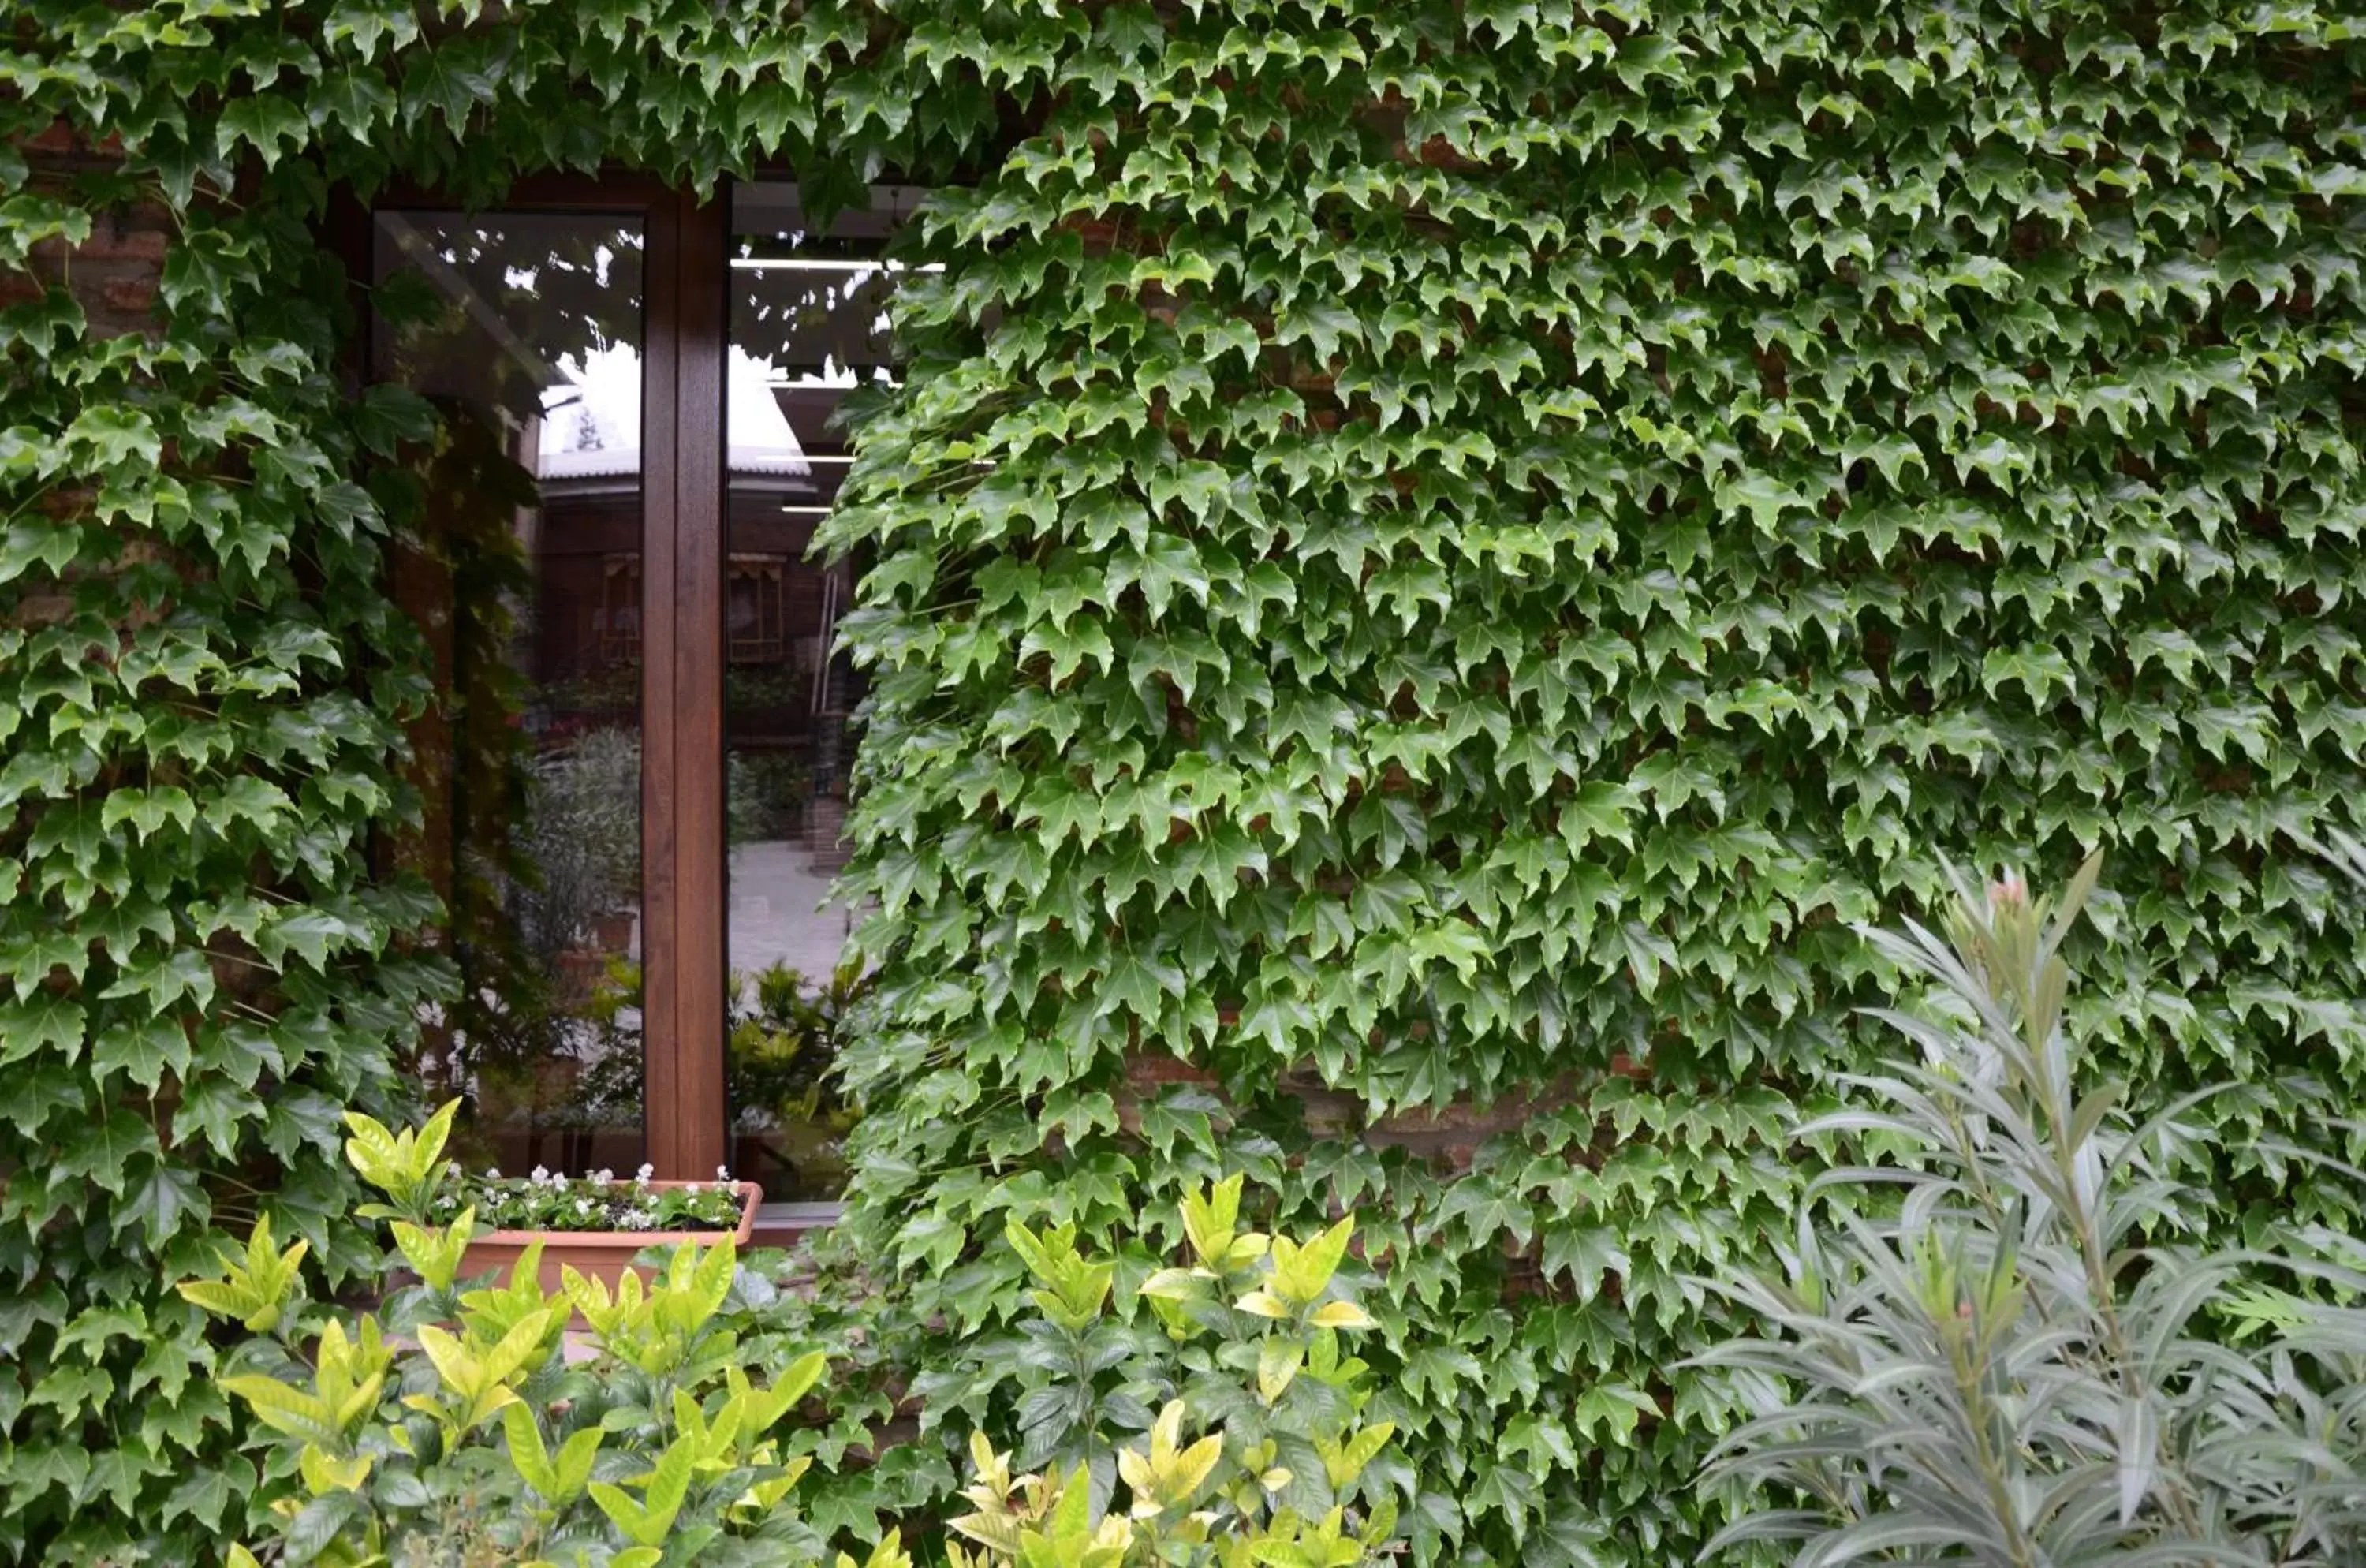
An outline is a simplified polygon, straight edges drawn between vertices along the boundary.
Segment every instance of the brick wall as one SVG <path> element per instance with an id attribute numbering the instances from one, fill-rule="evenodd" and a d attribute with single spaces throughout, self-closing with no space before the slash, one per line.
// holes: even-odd
<path id="1" fill-rule="evenodd" d="M 161 206 L 141 202 L 98 215 L 85 242 L 71 248 L 59 241 L 45 242 L 32 249 L 31 274 L 0 271 L 0 308 L 37 298 L 46 287 L 62 284 L 74 296 L 88 318 L 88 333 L 96 339 L 130 334 L 156 335 L 158 326 L 153 310 L 173 227 L 172 217 Z M 81 175 L 112 171 L 117 160 L 108 148 L 82 141 L 61 125 L 24 142 L 34 190 L 61 191 Z"/>

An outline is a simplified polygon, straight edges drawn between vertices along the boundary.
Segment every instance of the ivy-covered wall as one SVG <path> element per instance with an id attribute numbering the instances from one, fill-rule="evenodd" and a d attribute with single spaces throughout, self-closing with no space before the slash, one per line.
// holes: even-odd
<path id="1" fill-rule="evenodd" d="M 872 424 L 836 537 L 878 552 L 851 637 L 875 673 L 855 869 L 893 1021 L 855 1064 L 871 1097 L 851 1232 L 904 1267 L 933 1421 L 1021 1415 L 1014 1384 L 955 1372 L 951 1348 L 1000 1334 L 1020 1282 L 981 1247 L 1011 1213 L 1111 1232 L 1218 1166 L 1249 1167 L 1294 1210 L 1359 1209 L 1385 1328 L 1372 1348 L 1422 1483 L 1405 1517 L 1423 1560 L 1638 1562 L 1691 1550 L 1713 1518 L 1685 1487 L 1725 1396 L 1677 1365 L 1713 1328 L 1696 1273 L 1774 1248 L 1816 1163 L 1781 1128 L 1865 1043 L 1844 1010 L 1875 979 L 1849 924 L 1926 894 L 1932 853 L 2054 866 L 2109 846 L 2108 944 L 2086 953 L 2088 1019 L 2151 1092 L 2235 1075 L 2259 1092 L 2221 1105 L 2226 1224 L 2309 1207 L 2248 1163 L 2253 1127 L 2316 1128 L 2307 1077 L 2355 1102 L 2360 936 L 2295 840 L 2359 818 L 2361 355 L 2366 51 L 2330 6 L 1533 5 L 1503 0 L 1127 5 L 600 0 L 437 8 L 432 36 L 392 0 L 107 6 L 8 0 L 0 34 L 0 1555 L 75 1563 L 192 1556 L 248 1502 L 197 1325 L 162 1287 L 264 1202 L 334 1252 L 333 1108 L 388 1096 L 414 1003 L 439 981 L 398 939 L 430 917 L 367 852 L 405 813 L 396 723 L 420 694 L 407 640 L 372 583 L 404 486 L 370 456 L 419 431 L 415 405 L 339 384 L 352 320 L 312 223 L 331 183 L 401 175 L 485 200 L 514 173 L 609 163 L 699 185 L 772 161 L 828 191 L 888 174 L 949 185 L 899 318 L 917 355 L 902 402 Z M 127 232 L 168 234 L 152 312 L 105 293 L 104 246 Z M 927 1443 L 889 1474 L 932 1484 Z"/>
<path id="2" fill-rule="evenodd" d="M 1409 4 L 1255 6 L 1064 13 L 1056 103 L 990 179 L 943 199 L 934 235 L 951 268 L 903 317 L 944 358 L 867 442 L 866 500 L 834 525 L 880 550 L 853 641 L 877 672 L 858 882 L 886 911 L 871 931 L 903 1032 L 873 1047 L 858 1226 L 905 1261 L 950 1339 L 992 1334 L 1017 1281 L 967 1258 L 1005 1211 L 1050 1211 L 1098 1233 L 1218 1166 L 1248 1165 L 1305 1208 L 1353 1205 L 1384 1279 L 1386 1406 L 1424 1474 L 1406 1517 L 1418 1556 L 1533 1564 L 1683 1560 L 1712 1522 L 1686 1485 L 1727 1398 L 1681 1364 L 1714 1329 L 1698 1275 L 1776 1256 L 1816 1159 L 1782 1135 L 1820 1072 L 1865 1062 L 1871 960 L 1850 924 L 1926 905 L 1941 855 L 2064 874 L 2086 848 L 2110 849 L 2110 947 L 2088 951 L 2084 1017 L 2147 1093 L 2238 1077 L 2259 1098 L 2222 1106 L 2228 1222 L 2272 1193 L 2248 1163 L 2252 1126 L 2315 1126 L 2285 1077 L 2313 1073 L 2356 1103 L 2360 934 L 2294 839 L 2356 818 L 2361 729 L 2360 244 L 2366 244 L 2365 55 L 2349 23 L 2307 6 Z M 1008 1359 L 924 1386 L 944 1409 L 1025 1408 Z M 1461 1102 L 1525 1098 L 1527 1115 L 1472 1151 Z M 1171 1057 L 1213 1076 L 1235 1116 L 1201 1085 L 1138 1099 Z"/>

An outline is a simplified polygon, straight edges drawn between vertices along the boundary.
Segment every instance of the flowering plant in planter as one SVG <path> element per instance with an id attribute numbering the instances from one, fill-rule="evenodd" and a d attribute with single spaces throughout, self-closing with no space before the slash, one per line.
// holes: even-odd
<path id="1" fill-rule="evenodd" d="M 181 1292 L 200 1307 L 242 1323 L 253 1337 L 229 1353 L 221 1385 L 274 1434 L 265 1472 L 284 1488 L 266 1540 L 230 1546 L 230 1568 L 504 1562 L 529 1568 L 659 1568 L 659 1563 L 820 1563 L 829 1561 L 821 1535 L 800 1516 L 792 1493 L 808 1467 L 793 1416 L 826 1371 L 818 1351 L 783 1360 L 769 1336 L 744 1334 L 751 1289 L 727 1240 L 703 1251 L 684 1246 L 644 1286 L 637 1274 L 615 1294 L 569 1269 L 561 1296 L 546 1294 L 531 1255 L 503 1282 L 463 1286 L 446 1236 L 402 1223 L 399 1248 L 419 1282 L 389 1292 L 379 1314 L 321 1317 L 306 1310 L 298 1276 L 302 1242 L 282 1251 L 261 1224 L 244 1257 L 226 1255 L 222 1277 L 184 1282 Z M 870 1552 L 862 1568 L 912 1568 L 892 1532 Z M 571 1351 L 562 1335 L 571 1304 L 590 1320 Z"/>
<path id="2" fill-rule="evenodd" d="M 654 1182 L 652 1167 L 645 1165 L 630 1179 L 619 1179 L 607 1169 L 573 1179 L 538 1168 L 526 1178 L 504 1178 L 497 1168 L 476 1176 L 447 1163 L 445 1182 L 430 1201 L 430 1217 L 447 1224 L 464 1210 L 472 1210 L 479 1220 L 499 1230 L 575 1232 L 733 1232 L 739 1226 L 745 1204 L 743 1186 L 731 1180 L 727 1168 L 717 1168 L 715 1182 Z"/>
<path id="3" fill-rule="evenodd" d="M 618 1284 L 634 1256 L 647 1247 L 749 1241 L 760 1190 L 718 1170 L 715 1183 L 655 1181 L 646 1165 L 630 1181 L 618 1181 L 610 1171 L 574 1180 L 539 1168 L 526 1179 L 503 1179 L 497 1170 L 471 1179 L 442 1156 L 459 1101 L 445 1104 L 420 1128 L 395 1133 L 365 1113 L 347 1112 L 347 1157 L 364 1179 L 386 1195 L 387 1202 L 362 1209 L 363 1217 L 392 1220 L 398 1244 L 408 1255 L 416 1235 L 443 1236 L 464 1277 L 512 1266 L 531 1250 L 538 1259 L 544 1289 L 556 1292 L 568 1267 L 604 1284 Z"/>

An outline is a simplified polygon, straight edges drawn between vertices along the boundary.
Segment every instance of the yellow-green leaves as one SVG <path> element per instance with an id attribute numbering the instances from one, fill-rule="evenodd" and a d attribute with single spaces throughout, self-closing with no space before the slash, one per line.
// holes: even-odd
<path id="1" fill-rule="evenodd" d="M 404 1404 L 434 1416 L 456 1434 L 466 1434 L 515 1400 L 514 1383 L 549 1354 L 545 1337 L 552 1316 L 546 1310 L 525 1314 L 495 1343 L 457 1336 L 435 1325 L 422 1325 L 418 1332 L 419 1344 L 441 1380 L 441 1396 L 425 1393 L 405 1396 Z"/>
<path id="2" fill-rule="evenodd" d="M 389 1213 L 421 1223 L 425 1222 L 427 1201 L 442 1179 L 444 1151 L 460 1100 L 455 1100 L 443 1106 L 420 1128 L 393 1133 L 372 1117 L 358 1111 L 347 1111 L 344 1119 L 352 1134 L 344 1145 L 347 1160 L 366 1180 L 389 1197 L 390 1210 L 365 1209 L 366 1218 Z"/>
<path id="3" fill-rule="evenodd" d="M 1179 1213 L 1190 1266 L 1156 1269 L 1132 1297 L 1107 1303 L 1110 1263 L 1084 1255 L 1067 1226 L 1039 1234 L 1012 1224 L 1013 1247 L 1029 1261 L 1040 1318 L 1021 1320 L 1012 1359 L 1020 1371 L 1031 1440 L 1050 1456 L 1042 1472 L 1014 1476 L 1011 1457 L 972 1430 L 971 1513 L 951 1521 L 971 1547 L 952 1553 L 959 1568 L 1152 1568 L 1194 1547 L 1190 1560 L 1243 1565 L 1347 1562 L 1394 1522 L 1373 1500 L 1366 1472 L 1394 1436 L 1392 1423 L 1358 1427 L 1353 1417 L 1369 1397 L 1364 1362 L 1342 1359 L 1333 1320 L 1369 1321 L 1336 1293 L 1355 1221 L 1341 1221 L 1303 1244 L 1238 1230 L 1245 1182 L 1238 1174 L 1186 1193 Z M 1092 1517 L 1088 1463 L 1113 1448 L 1126 1511 Z M 1132 1325 L 1145 1302 L 1182 1347 L 1176 1365 L 1161 1366 Z M 1167 1399 L 1140 1438 L 1132 1391 L 1170 1380 L 1186 1396 Z M 1130 1382 L 1106 1400 L 1088 1376 L 1124 1366 Z M 1330 1518 L 1310 1525 L 1293 1508 L 1335 1504 Z M 1007 1367 L 963 1370 L 1002 1382 Z M 1183 1436 L 1195 1416 L 1209 1427 L 1192 1441 Z"/>
<path id="4" fill-rule="evenodd" d="M 1382 1421 L 1358 1430 L 1345 1438 L 1318 1437 L 1314 1445 L 1323 1461 L 1327 1479 L 1334 1491 L 1344 1491 L 1353 1484 L 1394 1436 L 1394 1423 Z"/>
<path id="5" fill-rule="evenodd" d="M 1237 1231 L 1243 1178 L 1237 1173 L 1213 1184 L 1186 1191 L 1181 1202 L 1181 1217 L 1193 1260 L 1191 1267 L 1161 1269 L 1149 1275 L 1138 1288 L 1173 1335 L 1184 1332 L 1187 1304 L 1223 1293 L 1265 1258 L 1269 1241 L 1262 1233 Z"/>
<path id="6" fill-rule="evenodd" d="M 1147 1451 L 1125 1449 L 1118 1453 L 1119 1472 L 1132 1494 L 1132 1511 L 1136 1519 L 1152 1517 L 1171 1509 L 1182 1509 L 1189 1504 L 1214 1468 L 1222 1453 L 1222 1437 L 1211 1434 L 1185 1448 L 1180 1443 L 1181 1424 L 1186 1411 L 1182 1401 L 1167 1402 L 1153 1426 Z"/>
<path id="7" fill-rule="evenodd" d="M 242 1257 L 223 1247 L 216 1249 L 224 1269 L 223 1279 L 183 1281 L 175 1287 L 184 1298 L 205 1310 L 237 1320 L 252 1333 L 272 1334 L 281 1327 L 296 1297 L 301 1260 L 309 1249 L 309 1243 L 299 1238 L 282 1250 L 275 1247 L 268 1214 L 257 1218 Z"/>
<path id="8" fill-rule="evenodd" d="M 359 1490 L 367 1479 L 372 1464 L 370 1455 L 356 1455 L 341 1458 L 332 1456 L 315 1443 L 308 1443 L 299 1455 L 299 1472 L 310 1495 L 316 1497 L 338 1491 L 351 1492 Z"/>
<path id="9" fill-rule="evenodd" d="M 476 1232 L 476 1210 L 472 1207 L 464 1210 L 452 1224 L 440 1230 L 397 1220 L 390 1227 L 399 1251 L 425 1285 L 437 1291 L 447 1290 L 453 1284 L 465 1253 Z"/>
<path id="10" fill-rule="evenodd" d="M 1348 1302 L 1322 1302 L 1356 1227 L 1350 1215 L 1302 1246 L 1283 1235 L 1273 1238 L 1270 1254 L 1271 1266 L 1263 1288 L 1245 1294 L 1237 1303 L 1241 1310 L 1264 1317 L 1299 1321 L 1316 1328 L 1357 1328 L 1371 1326 L 1370 1316 Z"/>
<path id="11" fill-rule="evenodd" d="M 680 1248 L 648 1286 L 632 1270 L 614 1291 L 569 1271 L 569 1295 L 546 1296 L 537 1280 L 538 1258 L 531 1248 L 503 1286 L 453 1295 L 433 1280 L 398 1289 L 387 1299 L 410 1343 L 389 1340 L 375 1318 L 329 1320 L 312 1353 L 309 1385 L 287 1375 L 232 1374 L 221 1384 L 265 1428 L 286 1436 L 293 1470 L 318 1506 L 309 1516 L 293 1501 L 282 1510 L 286 1541 L 359 1564 L 402 1559 L 434 1540 L 498 1540 L 501 1560 L 576 1568 L 578 1551 L 603 1540 L 603 1561 L 647 1567 L 724 1536 L 755 1538 L 777 1523 L 814 1456 L 783 1453 L 800 1438 L 781 1429 L 827 1371 L 817 1351 L 777 1366 L 770 1335 L 742 1343 L 740 1314 L 718 1323 L 735 1268 L 728 1247 Z M 566 1334 L 569 1303 L 581 1303 L 596 1320 L 589 1334 Z M 413 1241 L 431 1249 L 447 1235 L 430 1231 Z M 420 1322 L 419 1312 L 456 1315 Z"/>
<path id="12" fill-rule="evenodd" d="M 1305 1359 L 1305 1344 L 1299 1339 L 1273 1335 L 1259 1344 L 1256 1380 L 1259 1397 L 1268 1404 L 1277 1402 L 1295 1379 Z"/>
<path id="13" fill-rule="evenodd" d="M 1015 1219 L 1005 1226 L 1006 1240 L 1025 1264 L 1037 1284 L 1029 1296 L 1050 1321 L 1074 1333 L 1098 1320 L 1114 1276 L 1113 1264 L 1084 1258 L 1076 1247 L 1076 1227 L 1071 1225 L 1047 1227 L 1040 1235 Z"/>
<path id="14" fill-rule="evenodd" d="M 643 1547 L 659 1548 L 666 1541 L 689 1490 L 695 1461 L 697 1439 L 687 1433 L 670 1443 L 652 1469 L 631 1483 L 641 1489 L 637 1497 L 622 1485 L 603 1482 L 592 1483 L 589 1493 L 599 1508 L 631 1540 Z"/>
<path id="15" fill-rule="evenodd" d="M 625 1270 L 613 1295 L 604 1281 L 585 1276 L 569 1265 L 561 1269 L 562 1285 L 569 1301 L 611 1350 L 649 1376 L 663 1376 L 679 1367 L 728 1294 L 737 1260 L 735 1247 L 727 1239 L 707 1245 L 683 1243 L 670 1255 L 665 1273 L 645 1286 L 637 1271 Z"/>
<path id="16" fill-rule="evenodd" d="M 890 1529 L 861 1562 L 842 1551 L 836 1557 L 834 1568 L 913 1568 L 913 1559 L 901 1546 L 900 1529 Z"/>
<path id="17" fill-rule="evenodd" d="M 584 1491 L 601 1446 L 603 1432 L 596 1427 L 584 1427 L 568 1436 L 555 1457 L 549 1453 L 534 1412 L 524 1403 L 511 1403 L 501 1412 L 510 1461 L 528 1485 L 552 1506 L 564 1506 Z"/>
<path id="18" fill-rule="evenodd" d="M 1181 1206 L 1185 1232 L 1200 1267 L 1220 1276 L 1253 1263 L 1266 1253 L 1268 1239 L 1258 1232 L 1239 1233 L 1236 1228 L 1244 1177 L 1237 1172 L 1206 1189 L 1185 1193 Z"/>
<path id="19" fill-rule="evenodd" d="M 316 1348 L 312 1386 L 307 1390 L 265 1375 L 242 1374 L 221 1379 L 221 1387 L 244 1402 L 264 1425 L 332 1452 L 344 1450 L 355 1428 L 375 1415 L 393 1357 L 374 1317 L 361 1318 L 358 1334 L 349 1337 L 341 1322 L 330 1322 Z"/>

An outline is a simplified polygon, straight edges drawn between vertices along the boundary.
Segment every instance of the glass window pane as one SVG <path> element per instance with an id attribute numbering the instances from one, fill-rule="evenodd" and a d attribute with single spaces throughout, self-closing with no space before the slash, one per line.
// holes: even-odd
<path id="1" fill-rule="evenodd" d="M 395 565 L 397 590 L 434 649 L 438 705 L 415 735 L 426 827 L 410 851 L 445 899 L 463 995 L 432 1027 L 421 1069 L 432 1095 L 467 1100 L 455 1157 L 510 1171 L 633 1169 L 644 1157 L 643 1074 L 639 978 L 643 239 L 638 222 L 592 215 L 381 212 L 375 217 L 375 374 L 428 396 L 445 414 L 445 434 L 417 465 L 425 502 L 415 541 Z"/>
<path id="2" fill-rule="evenodd" d="M 851 565 L 821 563 L 808 554 L 817 525 L 833 502 L 849 460 L 847 436 L 836 419 L 850 396 L 893 379 L 884 307 L 891 281 L 879 256 L 900 204 L 890 192 L 820 233 L 809 228 L 791 186 L 749 185 L 734 194 L 730 344 L 727 357 L 727 479 L 725 606 L 729 1022 L 727 1072 L 733 1174 L 760 1183 L 772 1201 L 834 1199 L 844 1184 L 843 1141 L 851 1121 L 831 1073 L 841 1020 L 862 988 L 862 976 L 838 964 L 852 915 L 827 899 L 840 864 L 852 717 L 862 694 L 856 671 L 830 651 L 836 622 L 851 602 Z"/>

